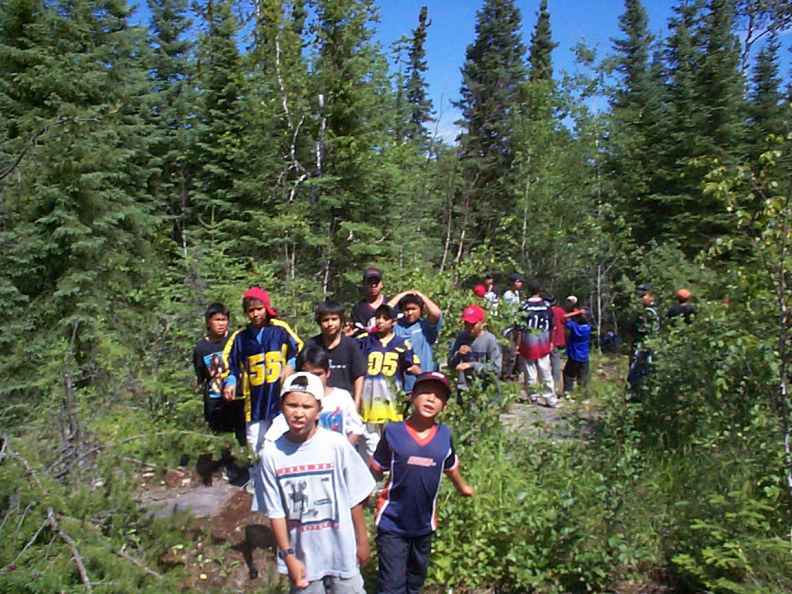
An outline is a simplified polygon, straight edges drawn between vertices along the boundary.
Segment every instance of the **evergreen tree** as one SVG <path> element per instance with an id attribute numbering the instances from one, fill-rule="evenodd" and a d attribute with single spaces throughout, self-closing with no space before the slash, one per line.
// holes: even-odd
<path id="1" fill-rule="evenodd" d="M 673 33 L 669 41 L 669 92 L 671 115 L 665 148 L 665 179 L 660 182 L 656 198 L 662 203 L 662 213 L 658 226 L 661 233 L 680 239 L 690 255 L 729 231 L 725 208 L 714 196 L 702 194 L 704 169 L 698 162 L 702 158 L 735 159 L 745 151 L 743 83 L 739 68 L 739 45 L 732 31 L 732 3 L 728 0 L 709 0 L 683 5 L 675 9 L 679 16 L 672 21 Z"/>
<path id="2" fill-rule="evenodd" d="M 776 36 L 772 36 L 759 53 L 756 59 L 749 98 L 749 108 L 750 136 L 751 156 L 753 161 L 766 150 L 768 135 L 779 135 L 783 134 L 785 121 L 788 111 L 788 106 L 784 104 L 784 96 L 780 74 L 779 55 L 780 44 Z"/>
<path id="3" fill-rule="evenodd" d="M 198 61 L 197 78 L 201 99 L 199 124 L 197 128 L 193 159 L 197 171 L 192 198 L 199 218 L 206 224 L 210 221 L 216 221 L 215 236 L 220 241 L 234 240 L 234 254 L 252 257 L 256 242 L 250 235 L 249 222 L 254 200 L 240 191 L 237 183 L 245 178 L 250 166 L 246 152 L 247 121 L 250 111 L 241 58 L 237 44 L 238 25 L 232 0 L 210 0 L 201 10 L 203 29 L 197 40 Z"/>
<path id="4" fill-rule="evenodd" d="M 194 69 L 191 40 L 187 38 L 193 21 L 187 16 L 188 0 L 146 0 L 151 15 L 150 26 L 151 36 L 149 42 L 153 47 L 151 62 L 152 94 L 150 109 L 152 123 L 158 131 L 158 137 L 151 147 L 152 160 L 151 165 L 157 173 L 152 180 L 152 191 L 163 204 L 165 211 L 172 221 L 172 234 L 174 240 L 186 250 L 186 228 L 189 223 L 188 202 L 194 171 L 187 158 L 190 145 L 190 136 L 197 100 L 192 85 L 194 81 Z"/>
<path id="5" fill-rule="evenodd" d="M 409 127 L 407 131 L 407 138 L 419 141 L 423 146 L 428 141 L 429 133 L 425 125 L 432 120 L 432 101 L 427 95 L 428 84 L 425 79 L 427 68 L 424 45 L 427 37 L 427 30 L 431 23 L 428 19 L 428 7 L 422 6 L 419 16 L 419 25 L 413 32 L 408 57 L 406 90 L 407 100 L 410 110 Z"/>
<path id="6" fill-rule="evenodd" d="M 319 0 L 316 4 L 315 42 L 316 54 L 311 80 L 312 96 L 319 100 L 318 148 L 319 159 L 316 192 L 312 197 L 312 219 L 316 225 L 314 236 L 324 245 L 321 276 L 325 290 L 335 289 L 341 280 L 333 277 L 334 271 L 348 271 L 350 281 L 357 283 L 357 269 L 382 254 L 381 238 L 392 234 L 391 212 L 404 212 L 392 193 L 391 167 L 383 161 L 392 135 L 387 133 L 393 118 L 388 110 L 392 103 L 388 82 L 386 61 L 372 40 L 376 11 L 372 0 Z M 310 261 L 316 262 L 315 254 L 310 254 Z"/>
<path id="7" fill-rule="evenodd" d="M 492 236 L 497 228 L 499 219 L 511 203 L 504 183 L 514 158 L 512 143 L 512 129 L 516 110 L 522 101 L 527 72 L 524 57 L 526 51 L 521 39 L 521 13 L 512 0 L 486 0 L 477 16 L 475 41 L 467 48 L 465 62 L 461 70 L 463 79 L 458 106 L 462 113 L 461 124 L 465 132 L 460 136 L 463 184 L 460 218 L 459 242 L 463 243 L 467 234 L 472 233 L 473 239 Z"/>
<path id="8" fill-rule="evenodd" d="M 531 44 L 529 50 L 529 60 L 530 68 L 529 75 L 531 81 L 546 80 L 552 80 L 553 76 L 552 51 L 558 46 L 558 42 L 553 42 L 547 0 L 542 0 L 537 15 L 537 20 L 536 25 L 531 37 Z"/>
<path id="9" fill-rule="evenodd" d="M 656 179 L 658 149 L 666 132 L 665 127 L 664 91 L 660 59 L 650 60 L 654 39 L 649 30 L 648 15 L 640 0 L 625 0 L 625 11 L 618 19 L 623 38 L 612 39 L 615 55 L 611 58 L 618 82 L 611 88 L 609 122 L 605 167 L 617 202 L 630 225 L 636 238 L 642 241 L 649 239 L 654 234 L 655 208 L 649 197 L 657 186 Z"/>
<path id="10" fill-rule="evenodd" d="M 0 240 L 0 286 L 10 301 L 24 307 L 23 324 L 14 324 L 3 338 L 16 341 L 2 364 L 28 371 L 22 386 L 46 380 L 44 369 L 51 361 L 64 342 L 71 343 L 71 353 L 92 381 L 99 381 L 97 349 L 135 324 L 134 310 L 140 290 L 158 267 L 149 241 L 160 223 L 147 190 L 149 181 L 148 156 L 152 131 L 142 116 L 148 91 L 145 31 L 129 25 L 130 8 L 121 0 L 59 2 L 48 5 L 17 0 L 5 4 L 0 22 L 1 120 L 12 119 L 6 127 L 5 154 L 11 149 L 17 154 L 6 168 L 2 188 L 4 208 Z M 123 343 L 114 348 L 116 353 L 125 349 Z M 24 339 L 19 333 L 36 331 Z"/>

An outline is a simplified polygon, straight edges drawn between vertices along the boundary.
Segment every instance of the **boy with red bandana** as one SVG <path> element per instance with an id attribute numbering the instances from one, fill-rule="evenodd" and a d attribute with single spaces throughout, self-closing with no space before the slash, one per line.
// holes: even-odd
<path id="1" fill-rule="evenodd" d="M 223 352 L 225 367 L 223 397 L 227 400 L 234 400 L 240 392 L 244 398 L 247 427 L 247 442 L 257 457 L 264 443 L 264 436 L 272 421 L 280 412 L 280 395 L 281 381 L 293 373 L 297 354 L 302 349 L 303 343 L 286 323 L 276 319 L 277 314 L 271 305 L 267 292 L 258 287 L 252 287 L 243 296 L 243 308 L 250 322 L 244 329 L 236 331 L 229 340 Z"/>

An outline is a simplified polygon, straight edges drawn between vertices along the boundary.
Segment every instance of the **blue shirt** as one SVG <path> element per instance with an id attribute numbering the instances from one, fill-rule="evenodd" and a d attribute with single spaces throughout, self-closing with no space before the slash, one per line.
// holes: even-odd
<path id="1" fill-rule="evenodd" d="M 579 324 L 570 319 L 566 322 L 566 326 L 569 330 L 569 335 L 567 338 L 566 351 L 565 353 L 568 358 L 574 361 L 584 363 L 589 361 L 589 343 L 591 335 L 591 326 L 587 323 Z"/>
<path id="2" fill-rule="evenodd" d="M 437 339 L 442 327 L 443 320 L 442 313 L 436 325 L 431 323 L 426 318 L 422 318 L 410 325 L 406 324 L 403 319 L 399 320 L 394 329 L 395 334 L 409 341 L 412 347 L 413 352 L 418 359 L 418 363 L 422 372 L 436 371 L 436 364 L 433 355 L 433 346 Z M 416 377 L 408 374 L 404 381 L 404 390 L 408 393 L 412 391 Z"/>
<path id="3" fill-rule="evenodd" d="M 379 498 L 376 519 L 376 524 L 380 530 L 397 534 L 404 537 L 419 537 L 428 535 L 438 529 L 435 514 L 436 500 L 443 472 L 452 472 L 459 464 L 453 447 L 450 429 L 442 423 L 435 425 L 428 436 L 422 440 L 405 422 L 392 422 L 386 425 L 370 464 L 378 472 L 391 472 Z"/>

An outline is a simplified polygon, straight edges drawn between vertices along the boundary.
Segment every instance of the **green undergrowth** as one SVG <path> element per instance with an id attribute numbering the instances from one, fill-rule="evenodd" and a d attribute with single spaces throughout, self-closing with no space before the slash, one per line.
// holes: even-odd
<path id="1" fill-rule="evenodd" d="M 477 492 L 474 499 L 461 499 L 446 482 L 437 503 L 439 529 L 434 541 L 429 581 L 438 586 L 462 588 L 491 587 L 500 592 L 533 592 L 550 593 L 615 591 L 662 578 L 663 586 L 674 592 L 712 591 L 741 593 L 792 591 L 788 501 L 782 481 L 783 458 L 774 443 L 774 424 L 765 409 L 746 416 L 739 431 L 714 431 L 711 423 L 703 437 L 672 445 L 663 435 L 678 434 L 691 417 L 677 414 L 674 424 L 658 416 L 652 397 L 638 403 L 627 402 L 621 378 L 595 380 L 589 395 L 597 413 L 580 419 L 572 406 L 560 417 L 582 425 L 586 440 L 560 438 L 539 419 L 540 432 L 524 426 L 512 431 L 492 420 L 502 407 L 483 391 L 471 397 L 468 411 L 450 409 L 447 420 L 453 428 L 464 475 Z"/>

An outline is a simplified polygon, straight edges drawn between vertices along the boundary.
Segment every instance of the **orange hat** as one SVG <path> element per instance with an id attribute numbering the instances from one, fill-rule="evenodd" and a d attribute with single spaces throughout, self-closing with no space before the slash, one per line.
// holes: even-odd
<path id="1" fill-rule="evenodd" d="M 462 321 L 474 324 L 485 319 L 485 313 L 483 309 L 478 306 L 472 305 L 464 308 L 462 316 Z"/>
<path id="2" fill-rule="evenodd" d="M 691 292 L 688 290 L 684 288 L 681 289 L 676 292 L 676 299 L 682 301 L 688 300 L 691 296 Z"/>

